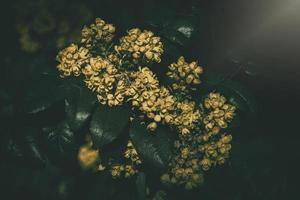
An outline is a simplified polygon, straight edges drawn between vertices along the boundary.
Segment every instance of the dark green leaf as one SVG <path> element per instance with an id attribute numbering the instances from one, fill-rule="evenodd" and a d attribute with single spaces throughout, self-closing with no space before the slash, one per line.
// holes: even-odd
<path id="1" fill-rule="evenodd" d="M 74 155 L 76 151 L 77 147 L 75 143 L 74 133 L 70 128 L 70 127 L 66 121 L 62 121 L 56 128 L 52 129 L 45 130 L 46 134 L 47 144 L 49 148 L 50 151 L 56 156 L 60 156 L 64 157 L 70 155 Z"/>
<path id="2" fill-rule="evenodd" d="M 27 88 L 27 90 L 25 98 L 25 109 L 26 113 L 33 114 L 43 111 L 44 111 L 52 105 L 60 100 L 64 98 L 64 93 L 59 89 L 61 89 L 61 85 L 62 83 L 60 78 L 46 73 L 45 74 L 41 74 L 39 77 L 35 78 Z"/>
<path id="3" fill-rule="evenodd" d="M 217 90 L 223 94 L 228 100 L 240 110 L 246 113 L 253 114 L 255 114 L 257 110 L 256 103 L 254 96 L 249 92 L 247 88 L 236 82 L 229 80 L 227 80 L 221 83 L 217 88 Z"/>
<path id="4" fill-rule="evenodd" d="M 224 74 L 213 72 L 209 70 L 207 72 L 206 70 L 202 77 L 203 83 L 204 85 L 205 83 L 208 87 L 212 87 L 215 86 L 219 84 L 223 81 L 224 81 L 226 77 L 225 76 Z"/>
<path id="5" fill-rule="evenodd" d="M 142 172 L 140 172 L 137 177 L 136 182 L 136 186 L 137 190 L 138 200 L 145 200 L 146 198 L 146 177 L 144 173 Z"/>
<path id="6" fill-rule="evenodd" d="M 249 61 L 242 65 L 245 73 L 249 76 L 254 77 L 260 76 L 260 75 L 264 74 L 263 69 L 266 67 L 256 64 L 258 63 L 251 62 Z"/>
<path id="7" fill-rule="evenodd" d="M 77 84 L 74 83 L 69 85 L 67 93 L 69 94 L 65 99 L 65 104 L 66 120 L 70 126 L 71 129 L 75 131 L 82 127 L 87 120 L 91 115 L 93 109 L 96 102 L 96 96 L 84 86 Z"/>
<path id="8" fill-rule="evenodd" d="M 10 95 L 7 91 L 3 90 L 0 90 L 0 117 L 11 117 L 13 114 L 14 110 L 14 106 L 12 100 L 11 93 Z"/>
<path id="9" fill-rule="evenodd" d="M 16 131 L 21 131 L 22 134 L 17 138 L 9 138 L 7 143 L 6 146 L 6 152 L 9 157 L 10 158 L 16 161 L 28 164 L 28 165 L 39 166 L 44 166 L 46 159 L 43 151 L 41 142 L 40 137 L 41 136 L 39 130 L 34 128 L 25 128 L 23 127 L 20 129 Z"/>
<path id="10" fill-rule="evenodd" d="M 174 21 L 166 28 L 161 32 L 161 35 L 169 40 L 178 46 L 183 47 L 191 43 L 196 34 L 197 30 L 195 23 L 194 23 L 190 20 L 187 18 L 181 18 L 181 19 Z"/>
<path id="11" fill-rule="evenodd" d="M 145 18 L 144 22 L 146 27 L 150 27 L 151 28 L 152 31 L 160 31 L 164 28 L 168 26 L 174 19 L 174 12 L 170 9 L 166 9 L 166 6 L 160 5 L 161 6 L 157 6 L 157 4 L 152 1 L 147 1 L 149 2 L 144 2 L 143 5 L 145 8 L 145 13 L 143 14 L 145 17 Z M 154 15 L 153 10 L 155 10 L 155 14 Z M 154 30 L 152 30 L 152 29 L 156 29 Z"/>
<path id="12" fill-rule="evenodd" d="M 148 131 L 145 124 L 138 121 L 133 121 L 132 125 L 130 129 L 130 136 L 142 160 L 147 164 L 149 164 L 158 168 L 163 169 L 167 166 L 172 155 L 172 149 L 174 140 L 173 135 L 174 133 L 170 132 L 169 128 L 163 127 L 158 127 L 156 131 L 152 132 Z"/>
<path id="13" fill-rule="evenodd" d="M 123 133 L 124 133 L 129 124 L 129 121 L 130 111 L 127 107 L 123 106 L 119 106 L 111 107 L 101 105 L 101 106 L 97 107 L 93 116 L 92 117 L 91 125 L 90 126 L 90 131 L 93 142 L 93 143 L 96 147 L 100 147 L 105 145 L 108 144 L 116 139 Z"/>
<path id="14" fill-rule="evenodd" d="M 166 39 L 162 39 L 164 52 L 162 60 L 163 64 L 168 65 L 172 63 L 173 62 L 177 61 L 177 60 L 182 54 L 182 53 L 181 49 L 176 46 L 175 44 L 170 41 Z M 160 65 L 159 67 L 161 67 Z M 166 68 L 167 70 L 167 67 Z"/>
<path id="15" fill-rule="evenodd" d="M 5 150 L 6 152 L 5 151 L 6 156 L 8 156 L 10 158 L 17 160 L 23 160 L 24 158 L 24 154 L 23 149 L 22 149 L 20 144 L 17 143 L 15 139 L 10 138 L 7 142 Z"/>
<path id="16" fill-rule="evenodd" d="M 23 131 L 27 132 L 24 140 L 25 154 L 26 158 L 33 161 L 35 163 L 33 164 L 44 165 L 45 163 L 45 158 L 41 143 L 40 142 L 40 133 L 38 129 L 30 128 L 28 128 Z"/>
<path id="17" fill-rule="evenodd" d="M 259 64 L 252 61 L 251 62 L 251 58 L 249 58 L 249 55 L 245 55 L 245 53 L 239 52 L 229 51 L 228 54 L 230 61 L 236 65 L 242 66 L 242 69 L 244 73 L 248 76 L 253 77 L 261 76 L 262 75 L 266 75 L 264 71 L 265 67 Z"/>

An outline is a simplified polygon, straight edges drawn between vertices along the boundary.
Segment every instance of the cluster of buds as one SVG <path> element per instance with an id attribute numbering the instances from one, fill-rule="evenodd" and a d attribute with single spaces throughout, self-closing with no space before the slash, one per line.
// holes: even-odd
<path id="1" fill-rule="evenodd" d="M 193 86 L 198 85 L 202 82 L 200 80 L 200 76 L 203 72 L 203 71 L 202 67 L 197 64 L 197 62 L 195 62 L 187 63 L 184 58 L 182 56 L 178 59 L 177 63 L 172 63 L 169 67 L 169 71 L 167 72 L 167 76 L 171 79 L 175 81 L 172 85 L 173 90 L 178 90 L 183 92 L 187 91 L 189 87 L 193 89 Z"/>
<path id="2" fill-rule="evenodd" d="M 157 78 L 153 72 L 147 67 L 139 67 L 139 69 L 138 70 L 133 72 L 130 74 L 131 82 L 130 87 L 127 92 L 128 96 L 132 96 L 132 105 L 135 106 L 140 106 L 140 99 L 143 92 L 148 91 L 154 90 L 159 88 L 159 82 Z"/>
<path id="3" fill-rule="evenodd" d="M 115 178 L 120 178 L 123 174 L 125 178 L 128 178 L 133 176 L 137 173 L 139 172 L 131 165 L 115 165 L 113 166 L 112 166 L 111 170 L 110 170 L 112 178 L 117 179 Z"/>
<path id="4" fill-rule="evenodd" d="M 218 165 L 223 165 L 228 157 L 231 149 L 231 144 L 232 136 L 228 134 L 216 134 L 220 132 L 219 131 L 215 134 L 211 134 L 211 132 L 204 130 L 206 132 L 202 132 L 196 128 L 191 134 L 182 134 L 179 136 L 179 140 L 175 141 L 174 145 L 175 147 L 175 155 L 171 161 L 169 170 L 161 178 L 161 182 L 169 184 L 184 185 L 186 189 L 191 189 L 197 186 L 203 182 L 203 172 L 208 170 L 212 167 Z"/>
<path id="5" fill-rule="evenodd" d="M 161 93 L 161 89 L 158 82 L 157 78 L 153 73 L 148 67 L 140 67 L 138 71 L 130 73 L 130 78 L 132 79 L 131 83 L 126 93 L 129 98 L 131 102 L 133 107 L 136 107 L 148 116 L 149 118 L 155 120 L 147 126 L 151 130 L 156 130 L 157 126 L 156 122 L 160 122 L 162 119 L 160 115 L 158 114 L 161 110 L 161 105 L 162 107 L 163 101 L 161 97 L 165 93 Z"/>
<path id="6" fill-rule="evenodd" d="M 91 138 L 89 138 L 87 143 L 80 147 L 78 154 L 78 159 L 80 166 L 84 169 L 88 169 L 92 168 L 96 166 L 96 162 L 98 161 L 100 157 L 99 154 L 99 150 L 92 149 L 92 143 L 90 139 Z"/>
<path id="7" fill-rule="evenodd" d="M 164 87 L 160 87 L 157 79 L 153 73 L 149 68 L 145 67 L 140 69 L 136 72 L 131 73 L 130 77 L 133 79 L 126 93 L 130 98 L 128 99 L 132 101 L 132 106 L 137 107 L 150 119 L 153 121 L 148 124 L 147 128 L 153 131 L 157 128 L 158 123 L 161 123 L 175 126 L 179 129 L 182 134 L 188 134 L 190 130 L 195 128 L 196 124 L 201 118 L 200 111 L 195 108 L 195 103 L 186 101 L 182 102 L 178 101 L 175 96 L 171 95 L 169 90 Z"/>
<path id="8" fill-rule="evenodd" d="M 176 105 L 177 108 L 176 113 L 177 113 L 175 118 L 173 124 L 178 127 L 182 135 L 188 135 L 192 129 L 196 128 L 197 123 L 201 120 L 201 115 L 200 110 L 196 109 L 196 107 L 195 102 L 186 100 L 182 102 L 177 102 Z"/>
<path id="9" fill-rule="evenodd" d="M 79 76 L 81 73 L 81 68 L 87 63 L 89 56 L 90 58 L 89 50 L 83 47 L 79 48 L 76 44 L 72 44 L 58 53 L 57 59 L 60 63 L 57 67 L 59 71 L 60 71 L 62 76 L 71 76 L 69 75 Z"/>
<path id="10" fill-rule="evenodd" d="M 176 155 L 175 155 L 170 164 L 170 168 L 167 173 L 161 176 L 161 181 L 166 184 L 183 185 L 187 189 L 192 189 L 198 186 L 203 183 L 203 172 L 201 166 L 201 156 L 198 149 L 199 135 L 192 135 L 185 136 L 180 136 L 178 140 L 174 143 Z"/>
<path id="11" fill-rule="evenodd" d="M 120 73 L 118 67 L 111 63 L 109 59 L 105 59 L 98 56 L 96 57 L 91 57 L 85 68 L 83 68 L 82 72 L 85 76 L 85 82 L 88 88 L 97 93 L 98 101 L 102 104 L 107 104 L 110 106 L 114 106 L 123 104 L 126 88 L 126 74 Z"/>
<path id="12" fill-rule="evenodd" d="M 151 130 L 153 130 L 152 131 L 156 129 L 157 125 L 157 123 L 169 124 L 169 125 L 173 123 L 173 119 L 175 118 L 174 114 L 176 99 L 173 95 L 172 96 L 169 92 L 165 87 L 161 87 L 161 88 L 154 90 L 151 95 L 151 93 L 145 92 L 141 99 L 141 105 L 139 109 L 144 113 L 146 114 L 148 118 L 152 120 L 152 122 L 146 127 Z M 146 99 L 145 97 L 146 94 Z"/>
<path id="13" fill-rule="evenodd" d="M 204 171 L 208 170 L 213 166 L 219 165 L 223 165 L 228 157 L 231 149 L 231 145 L 230 143 L 232 139 L 232 136 L 230 135 L 223 134 L 219 140 L 215 142 L 210 142 L 200 146 L 199 149 L 204 155 L 204 156 L 201 162 L 201 166 Z"/>
<path id="14" fill-rule="evenodd" d="M 143 31 L 137 28 L 136 28 L 128 30 L 128 35 L 127 35 L 121 38 L 120 41 L 120 45 L 115 46 L 115 50 L 118 52 L 123 53 L 129 53 L 133 59 L 136 64 L 139 60 L 144 60 L 148 62 L 158 62 L 158 64 L 161 60 L 161 56 L 163 52 L 163 46 L 161 40 L 160 42 L 160 37 L 156 37 L 153 32 L 145 30 Z"/>
<path id="15" fill-rule="evenodd" d="M 115 164 L 111 167 L 110 171 L 113 178 L 119 178 L 124 175 L 125 178 L 128 178 L 133 176 L 138 173 L 137 166 L 141 164 L 142 162 L 139 157 L 137 152 L 131 141 L 129 140 L 127 144 L 127 147 L 124 153 L 124 156 L 127 162 L 126 163 L 128 164 Z"/>
<path id="16" fill-rule="evenodd" d="M 205 117 L 203 120 L 204 126 L 205 124 L 205 129 L 212 135 L 213 135 L 217 134 L 220 130 L 222 128 L 226 128 L 228 127 L 228 123 L 231 122 L 235 114 L 235 109 L 236 109 L 233 105 L 226 103 L 226 98 L 218 93 L 210 93 L 204 102 L 204 106 L 209 112 Z"/>
<path id="17" fill-rule="evenodd" d="M 158 90 L 159 92 L 158 97 L 155 99 L 151 99 L 150 101 L 144 102 L 143 103 L 141 108 L 140 108 L 143 112 L 147 113 L 148 118 L 152 119 L 153 121 L 146 127 L 151 130 L 153 130 L 152 131 L 156 129 L 157 125 L 157 123 L 162 123 L 164 124 L 173 125 L 174 120 L 176 116 L 175 117 L 174 111 L 176 107 L 176 98 L 168 92 L 170 91 L 163 87 L 162 87 Z"/>
<path id="18" fill-rule="evenodd" d="M 142 163 L 135 148 L 130 140 L 128 142 L 126 151 L 124 153 L 124 157 L 131 160 L 131 162 L 137 165 L 141 164 Z"/>
<path id="19" fill-rule="evenodd" d="M 91 48 L 95 46 L 97 44 L 101 42 L 108 43 L 112 41 L 115 32 L 115 28 L 112 24 L 108 24 L 103 20 L 99 18 L 95 18 L 95 23 L 91 24 L 89 27 L 85 26 L 82 30 L 81 35 L 81 43 L 83 43 L 87 48 Z"/>

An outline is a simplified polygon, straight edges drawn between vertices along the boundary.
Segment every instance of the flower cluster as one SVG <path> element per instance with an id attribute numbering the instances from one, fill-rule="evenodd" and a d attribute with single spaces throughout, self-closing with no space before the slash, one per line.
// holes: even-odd
<path id="1" fill-rule="evenodd" d="M 126 159 L 126 163 L 125 164 L 121 164 L 117 163 L 118 164 L 113 164 L 110 170 L 110 172 L 113 178 L 119 178 L 124 175 L 125 178 L 128 178 L 133 176 L 138 173 L 138 171 L 137 166 L 141 164 L 142 162 L 139 157 L 136 150 L 133 145 L 131 141 L 129 139 L 127 146 L 127 147 L 124 153 L 124 158 Z"/>
<path id="2" fill-rule="evenodd" d="M 81 35 L 81 43 L 83 43 L 87 48 L 91 48 L 95 46 L 98 42 L 103 42 L 107 43 L 112 41 L 114 35 L 115 29 L 115 28 L 112 24 L 108 24 L 103 20 L 99 18 L 95 18 L 95 23 L 91 24 L 89 27 L 85 26 L 82 30 Z"/>
<path id="3" fill-rule="evenodd" d="M 114 106 L 123 104 L 124 98 L 125 96 L 127 77 L 125 73 L 120 73 L 116 65 L 112 64 L 110 60 L 98 56 L 96 57 L 91 57 L 86 65 L 82 70 L 82 72 L 85 76 L 85 82 L 88 88 L 97 93 L 98 101 L 102 104 L 107 104 L 110 106 Z"/>
<path id="4" fill-rule="evenodd" d="M 80 147 L 78 154 L 78 159 L 80 166 L 84 169 L 89 169 L 94 167 L 96 163 L 99 159 L 99 150 L 92 149 L 92 143 L 90 139 L 89 140 L 87 143 Z"/>
<path id="5" fill-rule="evenodd" d="M 204 144 L 199 147 L 200 153 L 201 151 L 204 155 L 204 156 L 200 164 L 201 164 L 203 170 L 205 171 L 210 170 L 211 166 L 222 165 L 224 164 L 229 155 L 231 149 L 231 145 L 230 143 L 232 139 L 232 135 L 223 134 L 220 139 L 215 142 L 214 141 L 207 143 Z"/>
<path id="6" fill-rule="evenodd" d="M 131 162 L 137 165 L 141 164 L 142 162 L 139 157 L 137 152 L 131 141 L 129 140 L 128 142 L 126 151 L 124 153 L 124 157 L 131 160 Z"/>
<path id="7" fill-rule="evenodd" d="M 186 189 L 191 189 L 197 186 L 203 182 L 203 173 L 208 170 L 213 166 L 224 164 L 229 155 L 231 147 L 230 143 L 232 139 L 232 136 L 228 134 L 219 134 L 221 127 L 212 130 L 204 128 L 208 125 L 204 122 L 208 116 L 204 116 L 203 120 L 204 132 L 197 130 L 192 133 L 194 134 L 180 135 L 179 140 L 175 141 L 174 145 L 175 147 L 175 155 L 170 164 L 170 168 L 168 172 L 160 177 L 163 183 L 170 184 L 184 185 Z M 210 93 L 205 100 L 205 109 L 213 109 L 223 108 L 224 106 L 233 107 L 231 104 L 225 104 L 226 100 L 223 96 L 217 93 Z M 230 120 L 234 115 L 234 108 L 231 111 Z M 209 111 L 208 115 L 210 115 Z"/>
<path id="8" fill-rule="evenodd" d="M 112 166 L 111 170 L 111 174 L 113 178 L 120 178 L 124 173 L 124 177 L 127 178 L 128 178 L 134 175 L 138 172 L 136 169 L 134 169 L 132 165 L 115 165 L 113 166 Z"/>
<path id="9" fill-rule="evenodd" d="M 60 71 L 62 76 L 68 76 L 72 75 L 79 76 L 81 73 L 81 68 L 86 64 L 89 57 L 90 57 L 89 50 L 83 47 L 80 47 L 80 48 L 76 45 L 75 44 L 71 44 L 70 46 L 66 48 L 59 52 L 57 59 L 60 63 L 57 67 L 59 71 Z"/>
<path id="10" fill-rule="evenodd" d="M 142 162 L 138 155 L 138 154 L 135 148 L 130 140 L 128 141 L 127 146 L 123 154 L 124 158 L 124 161 L 120 163 L 120 161 L 114 161 L 114 159 L 110 159 L 110 161 L 104 165 L 100 158 L 99 154 L 99 150 L 96 150 L 92 148 L 92 142 L 90 137 L 87 137 L 87 140 L 85 144 L 80 147 L 78 154 L 78 159 L 80 166 L 84 169 L 96 169 L 100 172 L 104 172 L 104 171 L 108 170 L 112 177 L 115 178 L 119 178 L 123 175 L 126 179 L 134 175 L 139 172 L 138 171 L 137 166 L 141 164 Z"/>
<path id="11" fill-rule="evenodd" d="M 155 130 L 158 122 L 164 122 L 169 123 L 173 118 L 169 113 L 175 109 L 174 105 L 176 100 L 174 96 L 170 95 L 169 91 L 165 88 L 159 86 L 159 83 L 156 77 L 150 69 L 146 67 L 140 69 L 136 72 L 131 73 L 130 77 L 133 79 L 127 93 L 130 98 L 133 107 L 138 107 L 140 111 L 146 114 L 148 118 L 154 120 L 147 126 L 151 130 Z"/>
<path id="12" fill-rule="evenodd" d="M 175 155 L 172 160 L 170 164 L 170 168 L 167 173 L 163 174 L 161 177 L 161 181 L 166 184 L 184 185 L 186 189 L 191 189 L 200 185 L 203 181 L 203 174 L 201 166 L 201 154 L 199 154 L 198 145 L 199 141 L 199 135 L 193 134 L 192 136 L 191 134 L 186 136 L 180 136 L 178 141 L 177 139 L 174 144 L 175 148 Z"/>
<path id="13" fill-rule="evenodd" d="M 146 30 L 142 31 L 138 28 L 134 28 L 129 30 L 127 35 L 121 38 L 120 41 L 120 45 L 116 45 L 115 47 L 116 51 L 120 52 L 121 53 L 129 53 L 133 59 L 136 63 L 142 59 L 144 59 L 149 62 L 151 61 L 158 62 L 158 64 L 161 60 L 161 56 L 163 52 L 163 47 L 162 42 L 161 42 L 159 37 L 154 36 L 154 33 Z"/>
<path id="14" fill-rule="evenodd" d="M 171 79 L 175 81 L 172 85 L 173 90 L 178 90 L 184 92 L 186 92 L 188 88 L 194 88 L 192 87 L 201 83 L 200 79 L 200 75 L 204 72 L 201 66 L 198 66 L 197 62 L 193 62 L 189 63 L 186 62 L 183 56 L 182 56 L 178 59 L 177 63 L 172 63 L 169 67 L 169 71 L 167 72 L 167 76 Z"/>
<path id="15" fill-rule="evenodd" d="M 174 116 L 174 111 L 176 108 L 176 98 L 172 95 L 170 93 L 165 87 L 161 87 L 161 88 L 156 90 L 156 98 L 153 98 L 148 101 L 144 101 L 142 104 L 142 107 L 140 107 L 140 110 L 147 114 L 148 118 L 153 120 L 148 126 L 147 128 L 151 130 L 155 130 L 157 126 L 157 123 L 161 123 L 165 124 L 172 125 L 174 124 L 175 114 Z"/>
<path id="16" fill-rule="evenodd" d="M 89 54 L 88 45 L 79 48 L 77 45 L 72 44 L 72 45 L 61 51 L 58 56 L 59 63 L 58 68 L 64 76 L 68 76 L 72 74 L 77 75 L 84 74 L 87 87 L 97 93 L 98 101 L 102 104 L 106 104 L 110 106 L 115 106 L 122 105 L 125 101 L 130 101 L 133 107 L 137 108 L 150 119 L 150 121 L 147 128 L 154 131 L 160 123 L 171 125 L 177 127 L 182 134 L 188 134 L 190 130 L 195 128 L 197 122 L 200 118 L 200 112 L 195 107 L 195 103 L 186 101 L 181 102 L 173 95 L 170 92 L 167 88 L 160 86 L 157 78 L 148 67 L 140 67 L 135 71 L 125 71 L 121 69 L 120 63 L 122 62 L 116 54 L 112 53 L 105 57 L 95 56 Z M 152 39 L 156 38 L 151 35 Z M 99 18 L 98 21 L 103 22 Z"/>
<path id="17" fill-rule="evenodd" d="M 196 104 L 188 92 L 201 82 L 200 76 L 204 70 L 195 62 L 187 63 L 183 57 L 179 58 L 177 62 L 170 65 L 167 75 L 173 82 L 171 87 L 161 85 L 158 79 L 149 66 L 153 60 L 158 63 L 163 52 L 160 38 L 149 31 L 142 31 L 136 28 L 128 31 L 128 35 L 122 38 L 119 45 L 115 45 L 114 49 L 106 49 L 104 54 L 95 54 L 96 49 L 90 49 L 99 43 L 104 43 L 104 49 L 112 46 L 111 42 L 115 28 L 97 17 L 95 24 L 83 28 L 81 46 L 73 44 L 60 52 L 57 59 L 60 63 L 57 67 L 63 76 L 78 75 L 82 74 L 87 87 L 96 93 L 98 101 L 109 106 L 119 106 L 125 103 L 131 103 L 133 116 L 144 119 L 148 129 L 154 132 L 161 123 L 167 125 L 179 132 L 178 138 L 174 144 L 174 155 L 165 174 L 161 176 L 161 182 L 169 184 L 183 185 L 188 189 L 195 188 L 203 182 L 203 173 L 214 166 L 224 164 L 229 155 L 231 147 L 231 135 L 224 133 L 224 130 L 232 120 L 235 115 L 235 107 L 227 102 L 226 98 L 218 93 L 209 93 L 203 103 Z M 130 177 L 138 173 L 138 166 L 142 163 L 131 141 L 129 141 L 121 159 L 110 158 L 105 167 L 102 162 L 98 162 L 98 171 L 108 170 L 113 178 Z M 81 147 L 79 160 L 84 160 L 85 155 L 89 155 L 85 162 L 89 166 L 94 165 L 98 158 L 92 156 L 96 152 L 88 151 L 90 147 Z M 135 68 L 127 68 L 127 62 L 134 63 Z M 133 58 L 130 62 L 128 55 Z"/>
<path id="18" fill-rule="evenodd" d="M 214 134 L 218 133 L 221 128 L 227 128 L 229 122 L 231 122 L 234 116 L 236 108 L 232 105 L 227 103 L 225 97 L 218 93 L 210 93 L 208 97 L 209 98 L 206 98 L 204 102 L 204 106 L 209 112 L 204 119 L 203 122 L 205 125 L 205 129 L 211 133 L 209 134 Z"/>
<path id="19" fill-rule="evenodd" d="M 191 130 L 195 129 L 197 124 L 198 124 L 201 119 L 201 115 L 200 110 L 197 109 L 195 103 L 196 102 L 186 100 L 182 102 L 177 102 L 176 106 L 177 108 L 176 112 L 176 116 L 173 124 L 177 126 L 179 129 L 182 135 L 186 135 L 190 133 L 192 131 Z"/>
<path id="20" fill-rule="evenodd" d="M 174 126 L 178 128 L 182 134 L 188 134 L 191 129 L 195 128 L 196 124 L 199 120 L 201 116 L 200 111 L 195 108 L 195 103 L 187 101 L 180 102 L 174 95 L 172 95 L 168 89 L 164 87 L 160 87 L 157 78 L 149 68 L 145 67 L 140 69 L 136 72 L 132 72 L 130 76 L 133 80 L 127 91 L 128 95 L 131 96 L 130 98 L 133 107 L 138 107 L 151 121 L 148 125 L 148 129 L 153 130 L 157 128 L 158 123 L 168 124 Z"/>

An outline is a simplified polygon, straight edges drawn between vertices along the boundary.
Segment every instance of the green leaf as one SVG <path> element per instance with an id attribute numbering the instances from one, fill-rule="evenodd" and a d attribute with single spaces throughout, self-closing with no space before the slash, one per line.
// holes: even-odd
<path id="1" fill-rule="evenodd" d="M 230 102 L 238 108 L 238 109 L 247 114 L 256 114 L 257 110 L 257 107 L 255 97 L 248 91 L 249 90 L 239 83 L 229 80 L 227 80 L 221 83 L 217 88 L 217 91 L 221 92 L 228 100 Z"/>
<path id="2" fill-rule="evenodd" d="M 161 32 L 161 35 L 178 46 L 181 47 L 185 47 L 192 42 L 198 30 L 196 27 L 196 25 L 191 19 L 187 18 L 184 17 L 172 22 L 172 23 Z"/>
<path id="3" fill-rule="evenodd" d="M 65 99 L 65 104 L 66 120 L 72 130 L 77 130 L 82 127 L 87 120 L 91 115 L 96 102 L 96 96 L 89 90 L 88 90 L 85 86 L 73 83 L 69 84 L 68 91 L 65 92 L 69 94 Z"/>
<path id="4" fill-rule="evenodd" d="M 138 200 L 145 200 L 146 198 L 146 178 L 145 173 L 141 172 L 140 172 L 137 177 L 136 180 L 136 184 L 137 192 Z"/>
<path id="5" fill-rule="evenodd" d="M 15 138 L 10 137 L 7 142 L 6 147 L 6 154 L 12 159 L 23 164 L 27 164 L 31 166 L 39 167 L 44 166 L 46 161 L 41 142 L 40 133 L 39 129 L 34 128 L 22 127 L 15 130 L 19 132 L 20 132 L 19 137 Z"/>
<path id="6" fill-rule="evenodd" d="M 267 75 L 267 71 L 265 71 L 266 67 L 265 67 L 261 64 L 254 62 L 249 55 L 244 54 L 246 53 L 241 52 L 229 51 L 228 54 L 230 61 L 236 65 L 240 65 L 242 68 L 242 72 L 243 70 L 244 74 L 250 77 L 255 78 L 261 76 L 265 76 Z"/>
<path id="7" fill-rule="evenodd" d="M 244 70 L 245 74 L 251 77 L 256 77 L 261 76 L 265 74 L 263 70 L 263 69 L 267 68 L 263 66 L 253 62 L 249 61 L 247 62 L 242 65 Z"/>
<path id="8" fill-rule="evenodd" d="M 57 127 L 53 129 L 49 129 L 45 130 L 46 134 L 47 145 L 52 155 L 62 157 L 69 157 L 69 155 L 75 155 L 77 148 L 77 146 L 75 142 L 74 133 L 70 128 L 69 124 L 65 121 L 60 122 Z"/>
<path id="9" fill-rule="evenodd" d="M 164 51 L 163 55 L 162 62 L 167 65 L 171 64 L 173 62 L 177 61 L 177 59 L 181 56 L 183 51 L 179 48 L 173 43 L 167 39 L 164 39 L 163 37 L 162 41 L 164 46 L 163 47 Z"/>
<path id="10" fill-rule="evenodd" d="M 0 90 L 0 118 L 5 117 L 5 118 L 8 117 L 12 117 L 14 112 L 14 106 L 12 100 L 13 99 L 11 95 L 11 93 L 10 95 L 7 91 L 3 90 Z"/>
<path id="11" fill-rule="evenodd" d="M 94 114 L 93 114 L 91 123 L 90 128 L 90 132 L 93 142 L 93 144 L 97 147 L 101 147 L 112 142 L 125 132 L 126 128 L 128 127 L 129 123 L 130 110 L 127 107 L 123 106 L 107 107 L 109 106 L 100 105 L 102 106 L 97 107 Z"/>
<path id="12" fill-rule="evenodd" d="M 224 81 L 226 77 L 225 76 L 224 74 L 219 73 L 209 70 L 208 70 L 203 74 L 202 79 L 203 84 L 207 85 L 208 87 L 212 87 L 217 85 Z"/>
<path id="13" fill-rule="evenodd" d="M 6 145 L 5 149 L 5 153 L 8 157 L 13 159 L 16 160 L 24 160 L 24 152 L 19 143 L 17 143 L 15 139 L 9 138 Z"/>
<path id="14" fill-rule="evenodd" d="M 139 121 L 133 121 L 132 125 L 130 129 L 130 136 L 136 148 L 139 155 L 145 164 L 149 164 L 156 167 L 160 169 L 165 169 L 169 163 L 170 159 L 172 156 L 172 149 L 174 141 L 173 134 L 170 130 L 166 127 L 159 126 L 154 132 L 148 131 L 146 127 L 146 124 Z"/>
<path id="15" fill-rule="evenodd" d="M 161 31 L 163 28 L 168 26 L 174 19 L 174 11 L 173 11 L 165 6 L 163 5 L 157 6 L 157 4 L 152 1 L 148 1 L 143 3 L 144 9 L 145 12 L 143 14 L 145 18 L 143 22 L 145 27 L 149 27 L 152 31 Z M 155 10 L 155 14 L 154 15 L 153 10 Z M 157 29 L 158 30 L 153 30 L 153 29 Z"/>
<path id="16" fill-rule="evenodd" d="M 24 140 L 25 156 L 27 159 L 25 160 L 31 160 L 34 164 L 39 165 L 44 165 L 46 160 L 45 161 L 45 156 L 42 147 L 40 137 L 40 132 L 38 129 L 32 128 L 28 128 L 24 130 L 27 134 Z"/>
<path id="17" fill-rule="evenodd" d="M 52 105 L 60 100 L 62 100 L 64 96 L 64 93 L 60 91 L 62 84 L 61 78 L 54 76 L 50 74 L 44 73 L 46 74 L 41 74 L 33 80 L 27 88 L 27 91 L 25 97 L 25 112 L 29 114 L 35 114 L 39 112 L 44 111 L 50 107 Z"/>

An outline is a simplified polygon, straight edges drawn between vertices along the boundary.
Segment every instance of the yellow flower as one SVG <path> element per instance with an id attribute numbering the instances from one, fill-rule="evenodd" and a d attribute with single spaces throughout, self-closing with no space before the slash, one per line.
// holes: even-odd
<path id="1" fill-rule="evenodd" d="M 182 158 L 186 159 L 189 155 L 189 153 L 190 153 L 188 148 L 184 148 L 181 150 L 181 154 Z"/>
<path id="2" fill-rule="evenodd" d="M 115 46 L 115 50 L 121 53 L 125 52 L 129 52 L 132 56 L 135 63 L 143 59 L 148 62 L 161 62 L 161 56 L 163 52 L 163 46 L 161 42 L 159 37 L 155 37 L 153 33 L 150 31 L 145 30 L 143 31 L 137 28 L 133 28 L 135 29 L 130 29 L 127 36 L 122 37 L 120 40 L 120 45 Z"/>
<path id="3" fill-rule="evenodd" d="M 88 63 L 87 62 L 87 61 L 90 56 L 89 51 L 89 50 L 83 47 L 80 47 L 80 48 L 76 45 L 75 44 L 71 44 L 70 46 L 66 48 L 59 52 L 57 59 L 60 63 L 57 66 L 58 70 L 60 71 L 62 76 L 68 76 L 72 75 L 79 76 L 81 72 L 81 68 Z"/>
<path id="4" fill-rule="evenodd" d="M 201 164 L 203 170 L 206 171 L 210 169 L 211 165 L 211 161 L 209 159 L 205 158 L 201 161 L 200 165 Z"/>
<path id="5" fill-rule="evenodd" d="M 85 45 L 86 48 L 91 48 L 95 46 L 98 43 L 102 42 L 107 43 L 112 41 L 114 35 L 115 29 L 115 28 L 112 24 L 108 24 L 103 20 L 99 18 L 96 18 L 95 23 L 91 24 L 89 27 L 85 26 L 82 30 L 81 35 L 81 43 Z"/>
<path id="6" fill-rule="evenodd" d="M 202 67 L 198 66 L 197 62 L 193 62 L 189 63 L 186 62 L 183 56 L 182 56 L 178 59 L 177 63 L 172 63 L 169 67 L 169 71 L 167 72 L 167 76 L 171 79 L 175 81 L 172 85 L 173 90 L 179 90 L 186 93 L 188 92 L 187 90 L 188 88 L 192 88 L 196 85 L 200 84 L 201 82 L 199 78 L 203 71 Z"/>
<path id="7" fill-rule="evenodd" d="M 163 183 L 167 183 L 170 182 L 170 178 L 168 174 L 163 174 L 160 179 L 161 179 L 162 184 Z"/>
<path id="8" fill-rule="evenodd" d="M 85 145 L 85 146 L 80 147 L 78 155 L 78 160 L 82 168 L 86 169 L 94 167 L 94 166 L 96 162 L 99 158 L 99 154 L 98 150 L 96 150 L 92 149 L 89 145 Z"/>
<path id="9" fill-rule="evenodd" d="M 223 129 L 228 127 L 228 123 L 232 120 L 235 114 L 235 107 L 227 103 L 226 102 L 226 98 L 220 94 L 218 93 L 210 93 L 206 99 L 205 98 L 204 104 L 205 108 L 210 112 L 204 117 L 203 122 L 207 131 L 208 131 L 212 134 L 216 134 L 219 133 L 220 129 L 223 128 Z"/>
<path id="10" fill-rule="evenodd" d="M 225 97 L 218 93 L 210 93 L 206 99 L 205 100 L 204 104 L 207 109 L 213 108 L 211 109 L 221 108 L 224 104 L 226 101 Z"/>
<path id="11" fill-rule="evenodd" d="M 107 168 L 101 164 L 98 166 L 98 171 L 103 171 Z"/>
<path id="12" fill-rule="evenodd" d="M 157 126 L 157 123 L 156 122 L 152 122 L 147 126 L 147 130 L 148 129 L 152 131 L 156 130 Z"/>

